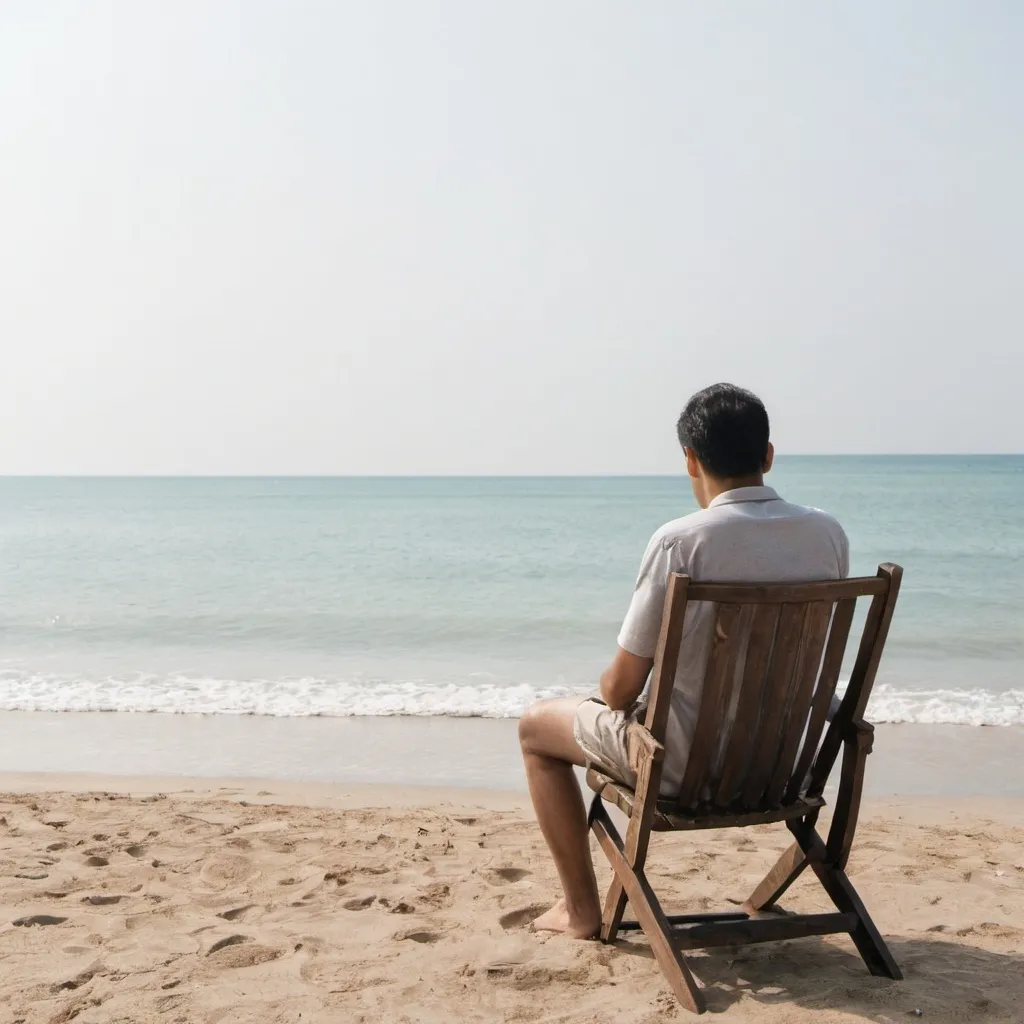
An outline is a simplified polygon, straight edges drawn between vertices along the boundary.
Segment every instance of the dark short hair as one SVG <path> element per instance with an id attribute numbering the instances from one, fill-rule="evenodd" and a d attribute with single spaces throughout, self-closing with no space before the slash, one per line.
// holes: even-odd
<path id="1" fill-rule="evenodd" d="M 691 449 L 704 468 L 713 476 L 725 479 L 752 475 L 762 472 L 767 458 L 769 439 L 769 419 L 763 403 L 751 392 L 727 383 L 719 383 L 699 391 L 688 401 L 677 423 L 678 438 L 682 447 Z"/>

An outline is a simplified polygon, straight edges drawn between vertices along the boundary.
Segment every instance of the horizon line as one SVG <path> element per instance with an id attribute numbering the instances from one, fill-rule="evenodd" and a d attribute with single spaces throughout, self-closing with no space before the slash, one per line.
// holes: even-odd
<path id="1" fill-rule="evenodd" d="M 427 472 L 423 473 L 394 472 L 374 473 L 314 472 L 198 472 L 192 473 L 140 472 L 56 472 L 8 473 L 0 472 L 0 479 L 106 479 L 110 480 L 147 479 L 175 480 L 182 479 L 640 479 L 671 478 L 681 475 L 676 472 L 625 473 L 621 472 L 592 473 L 588 472 L 480 473 Z M 1003 459 L 1024 457 L 1024 452 L 918 453 L 843 453 L 839 454 L 791 453 L 777 456 L 777 460 L 796 459 L 941 459 L 958 458 Z"/>

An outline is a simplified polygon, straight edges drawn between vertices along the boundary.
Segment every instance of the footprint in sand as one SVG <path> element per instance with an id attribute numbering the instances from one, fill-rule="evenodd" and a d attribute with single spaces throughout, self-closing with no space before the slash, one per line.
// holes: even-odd
<path id="1" fill-rule="evenodd" d="M 100 856 L 94 855 L 87 858 L 85 862 L 86 866 L 95 867 L 104 867 L 109 865 L 109 861 L 107 858 Z"/>
<path id="2" fill-rule="evenodd" d="M 69 918 L 43 914 L 19 918 L 11 923 L 16 927 L 49 926 L 62 924 Z"/>
<path id="3" fill-rule="evenodd" d="M 205 955 L 209 956 L 229 946 L 245 943 L 252 941 L 249 936 L 239 934 L 235 934 L 216 941 L 209 949 Z"/>
<path id="4" fill-rule="evenodd" d="M 141 858 L 146 855 L 147 849 L 145 846 L 138 844 L 134 844 L 125 848 L 124 852 L 133 858 Z"/>
<path id="5" fill-rule="evenodd" d="M 212 945 L 205 956 L 213 958 L 219 968 L 238 968 L 254 966 L 278 958 L 283 954 L 281 950 L 254 943 L 250 936 L 235 934 L 220 940 Z"/>
<path id="6" fill-rule="evenodd" d="M 54 852 L 66 849 L 68 844 L 62 841 L 58 841 L 50 844 L 46 848 L 47 852 Z"/>
<path id="7" fill-rule="evenodd" d="M 515 883 L 531 875 L 530 871 L 525 869 L 513 867 L 501 867 L 503 868 L 492 869 L 486 872 L 486 876 L 491 883 L 496 885 Z"/>
<path id="8" fill-rule="evenodd" d="M 256 905 L 244 905 L 246 906 L 237 907 L 217 914 L 216 916 L 228 921 L 244 920 L 248 915 L 249 911 L 256 909 Z"/>
<path id="9" fill-rule="evenodd" d="M 236 969 L 254 966 L 277 959 L 282 955 L 283 951 L 252 942 L 235 945 L 218 952 L 211 960 L 216 966 L 223 969 Z"/>
<path id="10" fill-rule="evenodd" d="M 198 875 L 202 882 L 210 887 L 221 888 L 253 880 L 261 874 L 249 858 L 231 854 L 214 854 L 206 860 Z"/>
<path id="11" fill-rule="evenodd" d="M 533 920 L 549 908 L 546 904 L 534 904 L 502 915 L 499 919 L 500 926 L 506 930 L 510 930 L 529 927 Z"/>
<path id="12" fill-rule="evenodd" d="M 412 941 L 421 944 L 431 944 L 439 940 L 442 937 L 437 933 L 425 930 L 412 930 L 414 931 L 396 933 L 393 937 L 395 941 Z"/>
<path id="13" fill-rule="evenodd" d="M 100 972 L 100 968 L 91 968 L 83 971 L 74 977 L 63 982 L 57 983 L 50 986 L 50 992 L 56 994 L 62 991 L 74 990 L 89 982 L 95 976 Z"/>
<path id="14" fill-rule="evenodd" d="M 431 907 L 438 909 L 449 906 L 453 900 L 450 885 L 443 883 L 435 883 L 419 894 L 419 901 Z"/>
<path id="15" fill-rule="evenodd" d="M 373 894 L 365 897 L 351 899 L 342 904 L 343 909 L 353 911 L 360 911 L 368 908 L 374 903 L 377 897 Z"/>
<path id="16" fill-rule="evenodd" d="M 120 902 L 124 897 L 120 895 L 95 895 L 83 897 L 82 902 L 95 906 L 105 906 L 114 905 Z"/>

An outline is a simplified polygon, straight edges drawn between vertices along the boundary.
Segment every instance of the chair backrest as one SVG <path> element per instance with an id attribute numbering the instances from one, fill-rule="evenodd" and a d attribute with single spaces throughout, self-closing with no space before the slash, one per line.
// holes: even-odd
<path id="1" fill-rule="evenodd" d="M 696 601 L 711 604 L 714 618 L 697 724 L 676 804 L 681 813 L 713 810 L 752 814 L 765 813 L 798 802 L 804 794 L 820 797 L 843 741 L 863 717 L 893 613 L 902 574 L 901 567 L 885 563 L 874 577 L 796 584 L 697 583 L 678 573 L 670 579 L 645 724 L 658 740 L 663 742 L 687 607 Z M 862 596 L 871 598 L 850 680 L 840 707 L 826 728 L 827 718 L 839 678 L 857 601 Z"/>

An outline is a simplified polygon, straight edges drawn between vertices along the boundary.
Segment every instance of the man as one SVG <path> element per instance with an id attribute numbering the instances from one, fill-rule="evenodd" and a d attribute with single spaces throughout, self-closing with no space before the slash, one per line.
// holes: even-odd
<path id="1" fill-rule="evenodd" d="M 534 928 L 589 939 L 600 930 L 601 908 L 590 850 L 584 805 L 573 767 L 590 761 L 630 785 L 636 785 L 626 749 L 626 725 L 634 718 L 642 719 L 643 707 L 637 704 L 653 665 L 668 579 L 671 573 L 684 573 L 696 580 L 731 582 L 801 582 L 845 577 L 849 570 L 848 541 L 839 523 L 822 511 L 787 503 L 763 482 L 774 458 L 766 409 L 756 396 L 731 384 L 717 384 L 692 396 L 678 422 L 677 429 L 693 491 L 701 510 L 665 525 L 654 534 L 645 554 L 614 658 L 600 680 L 600 699 L 566 698 L 536 703 L 520 720 L 519 734 L 529 787 L 537 818 L 558 870 L 565 897 L 533 922 Z M 699 709 L 703 671 L 708 652 L 713 606 L 699 604 L 689 608 L 668 723 L 661 793 L 671 797 L 680 786 Z"/>

